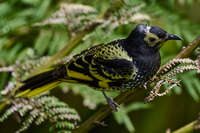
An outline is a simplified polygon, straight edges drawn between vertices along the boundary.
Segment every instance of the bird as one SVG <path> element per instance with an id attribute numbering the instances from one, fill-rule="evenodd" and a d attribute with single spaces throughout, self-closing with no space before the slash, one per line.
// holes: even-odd
<path id="1" fill-rule="evenodd" d="M 176 35 L 167 33 L 166 31 L 161 28 L 157 26 L 150 26 L 141 24 L 136 26 L 128 36 L 127 38 L 115 40 L 111 42 L 103 44 L 96 45 L 81 52 L 73 56 L 68 62 L 50 67 L 47 71 L 41 73 L 31 77 L 23 81 L 21 87 L 19 87 L 15 96 L 16 97 L 26 97 L 30 98 L 45 92 L 53 88 L 63 82 L 66 82 L 78 84 L 84 84 L 89 86 L 94 89 L 102 91 L 105 98 L 112 110 L 117 111 L 118 106 L 120 105 L 106 95 L 105 91 L 126 91 L 133 90 L 138 86 L 142 85 L 150 79 L 155 75 L 159 68 L 161 63 L 161 59 L 159 51 L 163 44 L 165 42 L 169 40 L 183 40 L 182 38 Z"/>

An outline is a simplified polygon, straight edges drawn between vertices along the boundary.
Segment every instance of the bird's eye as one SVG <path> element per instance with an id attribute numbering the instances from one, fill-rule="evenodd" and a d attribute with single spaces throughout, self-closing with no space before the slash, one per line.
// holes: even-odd
<path id="1" fill-rule="evenodd" d="M 156 39 L 152 37 L 151 37 L 148 39 L 152 42 L 154 42 Z"/>

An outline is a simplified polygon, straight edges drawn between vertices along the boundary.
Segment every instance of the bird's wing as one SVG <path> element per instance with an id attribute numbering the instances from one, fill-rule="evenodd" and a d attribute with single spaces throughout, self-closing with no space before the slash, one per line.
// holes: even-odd
<path id="1" fill-rule="evenodd" d="M 105 83 L 112 82 L 120 81 L 124 80 L 128 80 L 135 74 L 136 70 L 131 57 L 129 57 L 126 51 L 119 45 L 115 42 L 116 44 L 113 45 L 113 41 L 112 43 L 104 45 L 98 45 L 84 51 L 78 55 L 74 57 L 74 58 L 67 66 L 67 75 L 72 78 L 75 79 L 90 81 L 97 81 L 99 82 L 99 86 L 105 88 L 109 86 Z"/>

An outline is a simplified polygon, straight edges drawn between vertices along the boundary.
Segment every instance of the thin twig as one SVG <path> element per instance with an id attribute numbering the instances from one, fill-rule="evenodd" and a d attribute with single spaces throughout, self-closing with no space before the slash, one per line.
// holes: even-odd
<path id="1" fill-rule="evenodd" d="M 194 131 L 195 127 L 196 121 L 194 121 L 182 127 L 181 128 L 174 131 L 171 133 L 192 133 Z"/>
<path id="2" fill-rule="evenodd" d="M 173 133 L 192 133 L 196 130 L 197 131 L 198 130 L 199 132 L 200 126 L 200 112 L 199 115 L 197 119 L 195 121 L 191 122 L 188 124 L 172 132 Z"/>
<path id="3" fill-rule="evenodd" d="M 174 59 L 183 58 L 185 58 L 189 56 L 200 44 L 200 36 L 198 37 L 190 43 L 189 43 L 187 47 L 182 50 Z M 160 71 L 168 65 L 170 64 L 168 63 L 164 65 L 159 69 L 160 70 L 156 73 L 160 73 Z"/>
<path id="4" fill-rule="evenodd" d="M 188 43 L 190 44 L 179 53 L 181 54 L 179 54 L 175 57 L 176 59 L 179 58 L 185 58 L 192 54 L 192 53 L 200 44 L 200 36 L 197 37 L 197 38 L 190 43 Z"/>
<path id="5" fill-rule="evenodd" d="M 76 129 L 72 132 L 75 133 L 84 133 L 89 131 L 94 125 L 93 123 L 96 121 L 100 121 L 102 120 L 112 112 L 112 111 L 108 105 L 105 106 L 101 108 L 95 113 L 87 120 L 80 125 L 79 128 Z M 189 56 L 193 51 L 196 47 L 200 45 L 200 37 L 198 37 L 177 55 L 175 58 L 184 58 Z M 128 91 L 128 92 L 124 92 L 122 93 L 114 99 L 116 102 L 120 104 L 125 102 L 128 97 L 132 97 L 134 93 L 134 97 L 138 92 L 133 92 L 135 93 Z M 135 88 L 136 91 L 138 91 L 142 89 Z M 160 70 L 165 66 L 166 65 L 164 65 Z M 168 65 L 168 64 L 169 63 L 165 64 Z M 175 133 L 177 133 L 176 131 Z"/>
<path id="6" fill-rule="evenodd" d="M 2 67 L 0 68 L 0 72 L 12 72 L 14 68 L 12 67 L 14 66 L 11 66 L 7 67 Z"/>
<path id="7" fill-rule="evenodd" d="M 112 112 L 111 108 L 107 105 L 101 108 L 94 114 L 88 119 L 83 123 L 80 126 L 80 127 L 74 130 L 73 133 L 85 133 L 89 131 L 94 125 L 95 121 L 100 121 L 102 120 Z M 129 91 L 125 92 L 122 93 L 114 99 L 118 104 L 120 104 L 124 102 L 125 100 L 126 99 L 134 94 L 133 92 L 127 92 Z"/>

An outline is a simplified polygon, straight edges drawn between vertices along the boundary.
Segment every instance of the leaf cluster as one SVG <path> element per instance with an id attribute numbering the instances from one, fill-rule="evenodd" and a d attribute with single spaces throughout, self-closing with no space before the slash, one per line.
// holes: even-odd
<path id="1" fill-rule="evenodd" d="M 4 112 L 0 118 L 0 122 L 2 122 L 6 120 L 10 116 L 13 114 L 16 114 L 20 116 L 20 121 L 21 125 L 20 129 L 17 130 L 16 133 L 19 133 L 27 129 L 32 125 L 30 124 L 40 125 L 45 122 L 47 122 L 51 123 L 50 127 L 49 128 L 50 132 L 54 132 L 56 131 L 70 133 L 72 129 L 74 129 L 77 123 L 80 119 L 79 115 L 78 114 L 75 110 L 71 108 L 65 103 L 58 100 L 57 98 L 49 96 L 43 96 L 32 99 L 30 99 L 18 98 L 13 101 L 11 107 L 10 107 Z"/>

